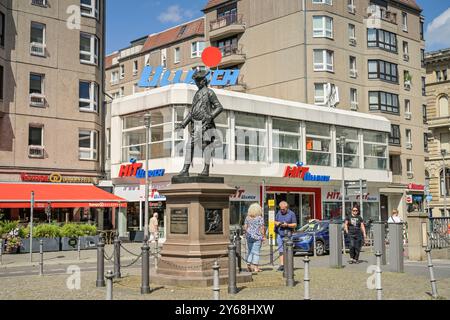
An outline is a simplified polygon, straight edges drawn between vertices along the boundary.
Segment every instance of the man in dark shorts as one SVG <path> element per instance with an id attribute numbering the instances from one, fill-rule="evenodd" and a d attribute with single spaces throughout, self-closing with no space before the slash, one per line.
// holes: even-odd
<path id="1" fill-rule="evenodd" d="M 284 233 L 290 231 L 294 231 L 297 226 L 297 219 L 295 213 L 288 208 L 288 203 L 284 201 L 279 204 L 280 210 L 276 215 L 275 220 L 275 232 L 277 235 L 277 244 L 280 256 L 280 266 L 277 271 L 284 271 L 284 260 L 283 256 L 284 250 L 283 244 Z"/>
<path id="2" fill-rule="evenodd" d="M 358 207 L 354 207 L 350 216 L 347 216 L 345 221 L 344 228 L 345 232 L 348 236 L 350 241 L 350 254 L 351 260 L 348 262 L 351 264 L 356 263 L 360 263 L 359 257 L 363 241 L 363 239 L 365 244 L 366 238 L 366 232 L 363 218 L 359 215 L 359 211 Z"/>

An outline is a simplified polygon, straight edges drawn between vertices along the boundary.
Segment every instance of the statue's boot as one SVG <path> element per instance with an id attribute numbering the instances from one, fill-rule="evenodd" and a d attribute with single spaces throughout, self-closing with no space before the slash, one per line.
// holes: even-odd
<path id="1" fill-rule="evenodd" d="M 205 165 L 204 169 L 203 169 L 202 173 L 199 174 L 199 176 L 204 176 L 208 177 L 209 175 L 209 171 L 210 165 Z"/>
<path id="2" fill-rule="evenodd" d="M 178 177 L 189 177 L 189 170 L 190 166 L 188 163 L 186 166 L 185 164 L 182 170 L 179 174 Z"/>

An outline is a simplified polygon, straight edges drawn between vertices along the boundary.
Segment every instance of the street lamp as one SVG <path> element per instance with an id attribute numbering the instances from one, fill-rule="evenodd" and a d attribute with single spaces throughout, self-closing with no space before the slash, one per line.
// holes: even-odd
<path id="1" fill-rule="evenodd" d="M 145 114 L 144 116 L 144 120 L 146 131 L 145 136 L 146 152 L 146 156 L 145 185 L 145 209 L 144 232 L 144 239 L 147 241 L 149 238 L 149 230 L 148 226 L 149 218 L 149 180 L 148 182 L 149 174 L 149 135 L 151 120 L 151 114 Z"/>
<path id="2" fill-rule="evenodd" d="M 444 204 L 444 216 L 447 216 L 447 194 L 446 177 L 446 173 L 445 158 L 447 155 L 447 150 L 445 149 L 441 149 L 441 153 L 443 162 L 442 161 L 443 175 L 443 186 Z"/>
<path id="3" fill-rule="evenodd" d="M 345 168 L 344 153 L 344 149 L 346 141 L 346 137 L 345 136 L 341 136 L 339 139 L 341 147 L 341 155 L 342 175 L 342 182 L 341 186 L 342 190 L 341 194 L 342 196 L 342 217 L 343 223 L 345 220 Z"/>

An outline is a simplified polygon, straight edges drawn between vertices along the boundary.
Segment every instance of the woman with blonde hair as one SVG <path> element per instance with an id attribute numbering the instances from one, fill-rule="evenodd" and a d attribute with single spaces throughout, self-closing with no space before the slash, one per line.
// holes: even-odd
<path id="1" fill-rule="evenodd" d="M 262 244 L 265 239 L 265 229 L 263 216 L 263 212 L 261 207 L 258 203 L 254 203 L 249 207 L 248 212 L 244 225 L 244 229 L 246 233 L 247 247 L 247 257 L 246 257 L 248 272 L 261 272 L 262 270 L 258 268 L 259 262 L 260 252 Z"/>

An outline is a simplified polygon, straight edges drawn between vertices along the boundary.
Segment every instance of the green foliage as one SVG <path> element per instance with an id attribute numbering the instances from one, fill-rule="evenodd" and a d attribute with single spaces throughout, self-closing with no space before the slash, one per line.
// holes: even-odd
<path id="1" fill-rule="evenodd" d="M 95 236 L 97 233 L 97 229 L 95 226 L 84 224 L 65 224 L 61 229 L 61 236 L 64 237 Z"/>
<path id="2" fill-rule="evenodd" d="M 61 228 L 55 225 L 47 224 L 43 224 L 36 226 L 33 230 L 33 237 L 40 238 L 56 238 L 61 236 Z"/>
<path id="3" fill-rule="evenodd" d="M 83 225 L 79 225 L 79 227 L 82 233 L 82 236 L 95 236 L 97 233 L 97 227 L 93 225 L 81 224 Z"/>
<path id="4" fill-rule="evenodd" d="M 20 237 L 12 235 L 7 235 L 6 240 L 6 248 L 5 246 L 6 253 L 16 253 L 22 244 L 21 239 Z"/>
<path id="5" fill-rule="evenodd" d="M 6 235 L 10 232 L 14 230 L 18 227 L 18 221 L 0 221 L 0 237 L 2 238 L 6 238 Z"/>

